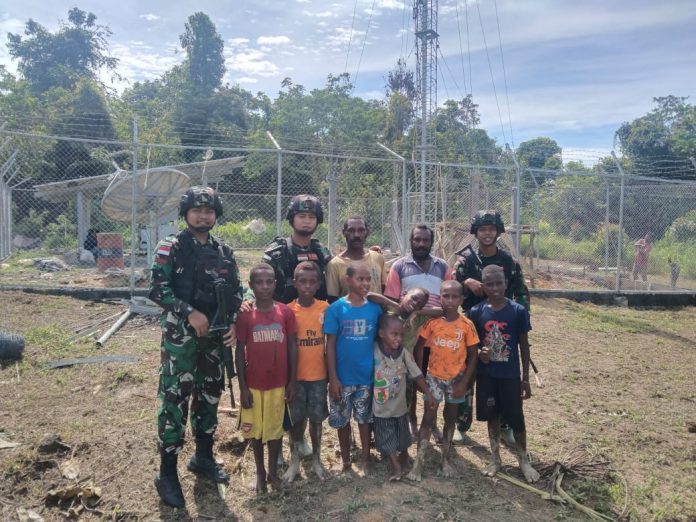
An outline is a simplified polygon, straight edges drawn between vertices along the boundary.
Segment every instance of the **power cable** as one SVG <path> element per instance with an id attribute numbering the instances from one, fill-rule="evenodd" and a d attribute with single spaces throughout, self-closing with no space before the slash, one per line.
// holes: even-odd
<path id="1" fill-rule="evenodd" d="M 496 89 L 495 84 L 494 76 L 491 63 L 489 51 L 487 44 L 480 8 L 478 3 L 476 3 L 480 25 L 483 37 L 484 45 L 485 50 L 492 83 L 493 90 L 497 108 L 499 117 L 500 124 L 504 142 L 507 142 L 507 140 L 498 98 Z"/>
<path id="2" fill-rule="evenodd" d="M 464 62 L 464 55 L 462 43 L 461 30 L 458 5 L 458 0 L 455 0 L 455 6 L 457 23 L 458 35 L 459 39 L 460 57 L 462 71 L 462 75 L 464 83 L 465 89 L 466 91 L 466 79 L 467 77 L 465 73 Z"/>
<path id="3" fill-rule="evenodd" d="M 356 71 L 354 77 L 353 86 L 353 90 L 357 84 L 357 80 L 360 69 L 367 38 L 370 30 L 371 22 L 373 15 L 374 7 L 377 0 L 373 0 L 370 10 L 368 22 L 366 30 L 363 39 L 362 46 L 358 63 Z"/>
<path id="4" fill-rule="evenodd" d="M 497 7 L 497 0 L 494 0 L 494 7 L 495 11 L 499 42 L 499 45 L 501 57 L 501 61 L 503 70 L 505 91 L 506 100 L 508 116 L 510 130 L 511 140 L 511 145 L 514 149 L 514 138 L 511 119 L 510 105 L 508 91 L 508 84 L 507 80 L 503 49 L 502 45 L 502 41 L 500 25 L 498 12 Z"/>
<path id="5" fill-rule="evenodd" d="M 355 0 L 354 7 L 349 36 L 348 49 L 347 47 L 346 59 L 344 69 L 344 73 L 348 71 L 348 64 L 351 48 L 353 32 L 358 0 Z"/>
<path id="6" fill-rule="evenodd" d="M 464 0 L 465 10 L 465 18 L 467 41 L 467 53 L 469 74 L 468 76 L 470 85 L 469 94 L 473 95 L 472 72 L 471 58 L 470 45 L 470 35 L 468 13 L 468 0 Z"/>

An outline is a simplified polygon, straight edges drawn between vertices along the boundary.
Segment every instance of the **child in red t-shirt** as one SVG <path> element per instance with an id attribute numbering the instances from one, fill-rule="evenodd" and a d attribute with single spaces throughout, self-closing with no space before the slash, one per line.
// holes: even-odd
<path id="1" fill-rule="evenodd" d="M 264 263 L 252 267 L 249 283 L 256 299 L 253 309 L 241 313 L 237 322 L 237 337 L 236 360 L 241 399 L 240 423 L 244 437 L 252 440 L 257 474 L 256 492 L 262 493 L 267 491 L 267 483 L 276 489 L 281 485 L 277 472 L 277 462 L 282 443 L 284 414 L 287 402 L 293 402 L 295 391 L 297 355 L 296 350 L 297 324 L 292 310 L 285 304 L 274 302 L 275 276 L 271 266 Z M 268 475 L 264 466 L 264 443 L 268 443 Z"/>

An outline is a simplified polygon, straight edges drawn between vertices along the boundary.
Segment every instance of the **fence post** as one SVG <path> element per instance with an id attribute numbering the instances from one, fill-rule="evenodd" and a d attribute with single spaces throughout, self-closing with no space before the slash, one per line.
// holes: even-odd
<path id="1" fill-rule="evenodd" d="M 337 184 L 337 176 L 335 172 L 333 163 L 329 161 L 329 170 L 327 175 L 328 189 L 328 239 L 327 237 L 328 248 L 333 251 L 335 244 L 335 237 L 336 233 L 335 229 L 336 221 L 336 206 Z"/>
<path id="2" fill-rule="evenodd" d="M 408 194 L 407 177 L 407 167 L 405 158 L 390 149 L 377 141 L 377 145 L 391 155 L 398 159 L 402 163 L 401 198 L 401 244 L 404 251 L 406 250 L 406 242 L 409 232 Z"/>
<path id="3" fill-rule="evenodd" d="M 625 174 L 622 167 L 615 154 L 612 150 L 611 155 L 615 162 L 620 172 L 620 190 L 619 209 L 619 213 L 617 253 L 617 267 L 615 287 L 616 292 L 621 291 L 621 262 L 623 246 L 623 209 L 624 201 L 625 179 Z"/>
<path id="4" fill-rule="evenodd" d="M 521 168 L 514 152 L 507 143 L 506 148 L 510 153 L 515 165 L 515 179 L 516 187 L 513 188 L 513 199 L 512 218 L 514 223 L 515 229 L 514 247 L 517 257 L 520 258 L 520 240 L 521 232 L 520 215 L 521 217 L 520 206 L 521 178 Z"/>
<path id="5" fill-rule="evenodd" d="M 282 150 L 270 131 L 265 132 L 278 151 L 277 158 L 277 180 L 276 203 L 276 234 L 279 238 L 281 236 L 282 216 Z"/>
<path id="6" fill-rule="evenodd" d="M 133 115 L 132 128 L 132 171 L 131 194 L 132 198 L 131 211 L 131 248 L 130 271 L 129 282 L 130 298 L 133 299 L 135 287 L 135 267 L 136 259 L 137 237 L 136 209 L 137 201 L 137 182 L 136 177 L 138 168 L 137 137 L 138 132 L 137 123 L 137 118 Z"/>
<path id="7" fill-rule="evenodd" d="M 608 181 L 607 183 L 605 179 L 606 189 L 606 204 L 605 227 L 605 279 L 608 275 L 609 254 L 610 232 L 609 228 L 610 212 L 610 191 Z"/>

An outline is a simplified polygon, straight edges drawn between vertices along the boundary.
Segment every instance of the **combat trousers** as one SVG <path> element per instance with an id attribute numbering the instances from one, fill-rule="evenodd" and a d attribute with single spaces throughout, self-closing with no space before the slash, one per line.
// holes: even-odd
<path id="1" fill-rule="evenodd" d="M 224 377 L 220 338 L 197 338 L 182 321 L 169 316 L 163 322 L 160 375 L 158 395 L 161 403 L 158 413 L 158 447 L 162 452 L 178 454 L 183 447 L 190 400 L 190 416 L 193 435 L 214 434 L 217 426 L 217 413 L 219 402 L 224 386 Z"/>

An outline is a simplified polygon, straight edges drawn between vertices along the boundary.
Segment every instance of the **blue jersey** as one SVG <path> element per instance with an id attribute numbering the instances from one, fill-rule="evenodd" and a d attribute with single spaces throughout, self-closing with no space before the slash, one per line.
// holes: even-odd
<path id="1" fill-rule="evenodd" d="M 339 379 L 343 385 L 371 385 L 373 380 L 373 349 L 375 336 L 377 332 L 379 318 L 382 313 L 381 307 L 367 300 L 362 306 L 354 307 L 343 296 L 327 308 L 324 316 L 323 333 L 336 335 L 336 371 Z"/>
<path id="2" fill-rule="evenodd" d="M 519 336 L 532 330 L 529 313 L 522 305 L 507 299 L 507 304 L 500 310 L 493 310 L 486 300 L 472 307 L 468 314 L 471 320 L 475 324 L 482 346 L 486 346 L 491 350 L 491 361 L 487 364 L 478 363 L 477 372 L 495 378 L 506 379 L 511 378 L 520 379 Z"/>

